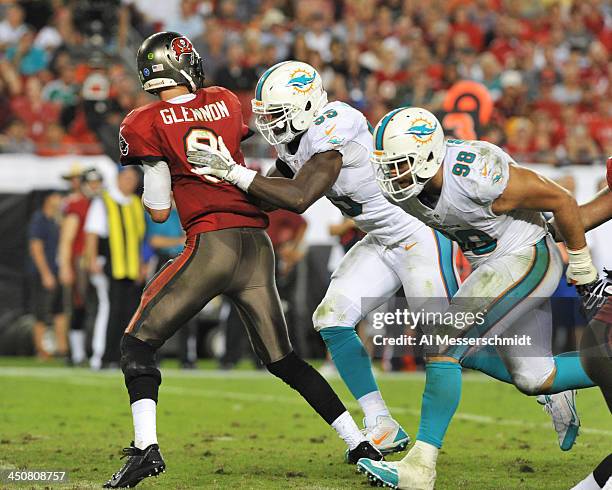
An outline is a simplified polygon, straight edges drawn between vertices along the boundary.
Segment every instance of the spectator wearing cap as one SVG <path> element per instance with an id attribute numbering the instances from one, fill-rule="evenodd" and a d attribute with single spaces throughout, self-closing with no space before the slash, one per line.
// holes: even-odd
<path id="1" fill-rule="evenodd" d="M 144 277 L 142 247 L 145 230 L 144 213 L 140 199 L 134 194 L 141 181 L 139 171 L 133 167 L 126 167 L 118 174 L 116 186 L 111 186 L 98 197 L 93 200 L 89 208 L 85 223 L 85 254 L 91 282 L 95 287 L 98 299 L 98 309 L 95 321 L 92 343 L 93 353 L 89 363 L 94 370 L 104 367 L 118 367 L 120 356 L 120 339 L 139 303 L 141 287 Z"/>
<path id="2" fill-rule="evenodd" d="M 520 72 L 516 70 L 507 70 L 501 76 L 500 82 L 502 87 L 502 94 L 495 104 L 498 115 L 504 121 L 512 117 L 525 115 L 528 111 L 528 103 L 522 77 Z"/>
<path id="3" fill-rule="evenodd" d="M 103 182 L 102 176 L 94 167 L 83 172 L 78 166 L 62 177 L 70 182 L 72 192 L 66 200 L 63 212 L 64 217 L 60 231 L 59 252 L 59 278 L 64 290 L 66 312 L 69 317 L 69 338 L 71 361 L 74 365 L 81 365 L 86 360 L 86 344 L 85 325 L 88 282 L 86 263 L 84 256 L 85 240 L 84 226 L 91 199 L 95 197 L 100 193 Z"/>
<path id="4" fill-rule="evenodd" d="M 286 17 L 281 11 L 275 8 L 270 8 L 264 15 L 261 22 L 261 44 L 264 46 L 275 46 L 275 60 L 269 65 L 288 59 L 293 39 L 292 33 L 285 28 L 286 22 Z"/>
<path id="5" fill-rule="evenodd" d="M 41 209 L 35 212 L 30 222 L 29 229 L 29 246 L 32 263 L 31 272 L 31 294 L 35 323 L 33 329 L 33 340 L 36 353 L 40 359 L 46 359 L 51 355 L 44 346 L 44 338 L 47 325 L 53 323 L 55 331 L 56 351 L 58 355 L 63 356 L 67 355 L 66 325 L 65 316 L 63 312 L 62 293 L 57 279 L 58 269 L 57 263 L 59 232 L 58 218 L 62 200 L 61 194 L 55 191 L 48 194 L 45 198 Z"/>

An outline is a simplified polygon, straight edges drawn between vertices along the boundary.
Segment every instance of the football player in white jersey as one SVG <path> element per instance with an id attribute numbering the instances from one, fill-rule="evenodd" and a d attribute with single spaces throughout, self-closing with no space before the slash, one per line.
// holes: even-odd
<path id="1" fill-rule="evenodd" d="M 214 176 L 233 183 L 246 192 L 277 207 L 301 213 L 324 195 L 368 235 L 353 247 L 333 274 L 327 293 L 313 315 L 314 326 L 325 342 L 339 373 L 363 410 L 366 437 L 384 454 L 405 449 L 409 441 L 408 435 L 390 415 L 373 375 L 371 362 L 354 328 L 364 316 L 388 300 L 403 286 L 410 308 L 417 311 L 427 298 L 439 298 L 446 305 L 458 287 L 453 258 L 454 252 L 452 242 L 386 201 L 376 184 L 371 164 L 372 138 L 367 121 L 359 111 L 342 102 L 328 102 L 320 76 L 312 66 L 301 62 L 287 61 L 273 66 L 261 75 L 252 104 L 257 127 L 267 141 L 276 148 L 278 156 L 273 176 L 264 177 L 249 169 L 235 165 L 225 151 L 212 152 L 210 147 L 199 145 L 201 153 L 191 154 L 189 161 L 195 165 L 194 172 Z"/>
<path id="2" fill-rule="evenodd" d="M 372 481 L 403 489 L 434 489 L 436 459 L 445 433 L 460 399 L 462 365 L 480 370 L 499 379 L 513 384 L 525 394 L 536 395 L 551 415 L 563 451 L 572 447 L 580 424 L 575 408 L 575 389 L 593 386 L 576 352 L 553 356 L 551 350 L 551 312 L 549 298 L 561 279 L 563 266 L 559 251 L 548 233 L 541 211 L 551 211 L 554 215 L 557 227 L 565 238 L 569 256 L 567 280 L 576 285 L 590 284 L 597 279 L 597 272 L 591 261 L 577 204 L 568 192 L 548 179 L 513 162 L 510 156 L 496 146 L 482 141 L 445 140 L 440 123 L 431 112 L 418 108 L 401 108 L 388 113 L 378 124 L 374 132 L 374 149 L 372 159 L 379 185 L 390 202 L 458 242 L 473 267 L 473 272 L 460 287 L 448 308 L 451 313 L 470 311 L 484 313 L 484 322 L 464 326 L 445 324 L 435 327 L 458 340 L 507 338 L 528 335 L 532 346 L 495 345 L 496 355 L 460 342 L 443 344 L 428 356 L 420 426 L 416 443 L 403 460 L 393 463 L 360 460 L 358 466 Z"/>

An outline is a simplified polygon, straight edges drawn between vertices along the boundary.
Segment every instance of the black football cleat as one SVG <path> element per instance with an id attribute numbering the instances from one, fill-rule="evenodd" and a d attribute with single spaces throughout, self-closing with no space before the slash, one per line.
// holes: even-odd
<path id="1" fill-rule="evenodd" d="M 380 461 L 384 459 L 383 456 L 378 449 L 373 446 L 369 441 L 363 441 L 356 447 L 352 450 L 347 450 L 345 454 L 345 461 L 349 464 L 356 464 L 362 458 L 366 458 L 371 459 L 376 461 Z"/>
<path id="2" fill-rule="evenodd" d="M 145 478 L 158 475 L 165 471 L 166 466 L 160 451 L 158 444 L 151 444 L 145 449 L 140 449 L 134 446 L 132 442 L 130 447 L 123 449 L 123 458 L 127 457 L 128 459 L 119 471 L 113 474 L 111 478 L 102 486 L 105 488 L 129 488 L 134 487 Z"/>

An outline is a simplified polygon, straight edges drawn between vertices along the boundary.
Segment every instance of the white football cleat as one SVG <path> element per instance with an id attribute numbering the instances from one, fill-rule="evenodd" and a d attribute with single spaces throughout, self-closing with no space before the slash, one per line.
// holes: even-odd
<path id="1" fill-rule="evenodd" d="M 557 394 L 545 395 L 540 395 L 536 398 L 539 403 L 544 406 L 544 410 L 551 416 L 553 422 L 553 426 L 558 435 L 559 445 L 562 451 L 567 451 L 572 448 L 579 433 L 580 421 L 576 408 L 576 390 L 569 390 Z"/>
<path id="2" fill-rule="evenodd" d="M 397 421 L 390 416 L 379 415 L 376 419 L 376 424 L 372 427 L 368 428 L 365 423 L 365 418 L 363 432 L 367 439 L 375 447 L 384 455 L 405 450 L 410 442 L 410 438 Z"/>
<path id="3" fill-rule="evenodd" d="M 435 485 L 436 475 L 435 463 L 431 460 L 427 460 L 419 447 L 413 447 L 405 457 L 400 461 L 395 462 L 375 461 L 363 458 L 358 461 L 357 467 L 360 472 L 365 473 L 372 484 L 379 486 L 386 486 L 394 489 L 405 490 L 433 490 Z"/>

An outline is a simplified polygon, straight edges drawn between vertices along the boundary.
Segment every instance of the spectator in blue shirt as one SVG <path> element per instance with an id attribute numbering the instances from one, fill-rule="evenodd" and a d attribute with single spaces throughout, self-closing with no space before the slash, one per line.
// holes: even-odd
<path id="1" fill-rule="evenodd" d="M 29 246 L 32 263 L 31 272 L 32 300 L 33 310 L 36 320 L 33 332 L 33 339 L 36 352 L 40 358 L 45 359 L 50 355 L 43 346 L 43 340 L 46 328 L 49 323 L 53 322 L 55 329 L 57 354 L 64 357 L 67 353 L 66 320 L 63 310 L 62 292 L 57 280 L 58 268 L 57 262 L 59 235 L 59 225 L 57 221 L 62 201 L 61 195 L 57 192 L 52 192 L 45 197 L 41 209 L 33 214 L 29 227 Z"/>

